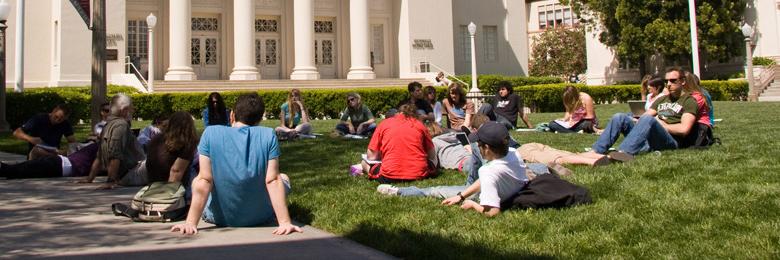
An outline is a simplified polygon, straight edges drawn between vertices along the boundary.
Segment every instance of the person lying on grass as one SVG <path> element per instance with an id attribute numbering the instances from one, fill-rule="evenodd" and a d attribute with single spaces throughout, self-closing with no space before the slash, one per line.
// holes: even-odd
<path id="1" fill-rule="evenodd" d="M 279 223 L 273 234 L 284 235 L 296 232 L 303 232 L 301 228 L 292 224 L 286 203 L 286 194 L 290 191 L 289 179 L 286 175 L 279 173 L 279 143 L 273 129 L 256 125 L 261 121 L 264 110 L 263 100 L 255 93 L 240 95 L 230 116 L 232 127 L 217 125 L 207 127 L 203 133 L 198 146 L 200 170 L 192 184 L 193 192 L 192 202 L 185 223 L 174 225 L 170 231 L 189 235 L 198 234 L 197 226 L 202 216 L 205 221 L 220 226 L 241 227 L 256 226 L 275 222 Z"/>
<path id="2" fill-rule="evenodd" d="M 387 195 L 448 197 L 440 203 L 446 205 L 453 205 L 461 203 L 461 209 L 472 209 L 491 217 L 500 213 L 501 202 L 512 197 L 520 191 L 528 181 L 525 170 L 525 165 L 514 150 L 509 148 L 509 134 L 507 129 L 501 124 L 494 122 L 487 122 L 476 132 L 469 136 L 470 142 L 476 142 L 481 156 L 487 162 L 478 169 L 478 178 L 467 186 L 444 186 L 421 189 L 414 187 L 406 187 L 400 188 L 385 184 L 377 186 L 377 191 Z M 467 198 L 475 195 L 479 193 L 479 203 Z"/>

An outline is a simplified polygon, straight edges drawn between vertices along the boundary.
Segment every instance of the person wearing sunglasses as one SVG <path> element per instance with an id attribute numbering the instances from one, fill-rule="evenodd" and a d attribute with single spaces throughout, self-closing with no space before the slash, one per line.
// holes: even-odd
<path id="1" fill-rule="evenodd" d="M 664 80 L 669 94 L 658 98 L 646 112 L 637 120 L 623 113 L 616 113 L 596 142 L 592 145 L 592 152 L 605 155 L 621 134 L 625 136 L 617 151 L 607 154 L 611 159 L 621 161 L 628 161 L 641 152 L 683 148 L 692 145 L 688 137 L 697 119 L 698 106 L 695 99 L 687 93 L 682 92 L 686 83 L 684 70 L 674 67 L 666 72 Z"/>
<path id="2" fill-rule="evenodd" d="M 364 136 L 371 136 L 376 128 L 376 125 L 374 116 L 370 109 L 366 105 L 362 103 L 361 97 L 358 93 L 352 92 L 347 95 L 347 107 L 342 111 L 340 121 L 336 126 L 335 130 L 341 135 L 346 135 L 348 134 Z"/>

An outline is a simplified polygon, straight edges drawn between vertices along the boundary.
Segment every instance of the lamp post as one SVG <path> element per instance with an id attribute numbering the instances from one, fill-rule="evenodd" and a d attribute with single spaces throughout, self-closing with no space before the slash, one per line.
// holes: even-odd
<path id="1" fill-rule="evenodd" d="M 688 0 L 689 8 L 689 23 L 691 39 L 692 63 L 692 68 L 693 72 L 696 76 L 701 77 L 699 55 L 699 49 L 697 29 L 695 0 Z"/>
<path id="2" fill-rule="evenodd" d="M 6 0 L 0 1 L 0 83 L 2 83 L 2 87 L 0 93 L 0 132 L 5 133 L 9 132 L 10 128 L 8 123 L 6 119 L 6 30 L 7 26 L 6 23 L 10 10 L 10 6 Z"/>
<path id="3" fill-rule="evenodd" d="M 151 12 L 146 18 L 148 30 L 148 86 L 147 86 L 149 93 L 154 93 L 154 73 L 155 69 L 154 64 L 154 44 L 153 29 L 157 22 L 157 17 Z"/>
<path id="4" fill-rule="evenodd" d="M 741 28 L 742 33 L 745 38 L 746 48 L 746 68 L 747 66 L 746 76 L 749 86 L 748 101 L 757 101 L 757 94 L 755 90 L 753 74 L 752 53 L 751 42 L 751 38 L 753 34 L 753 28 L 749 24 L 745 23 Z"/>
<path id="5" fill-rule="evenodd" d="M 467 27 L 469 33 L 471 46 L 470 45 L 471 53 L 471 66 L 472 80 L 471 84 L 472 84 L 470 92 L 473 93 L 477 93 L 480 91 L 478 87 L 477 80 L 476 52 L 475 44 L 475 40 L 476 26 L 473 22 L 471 22 Z"/>

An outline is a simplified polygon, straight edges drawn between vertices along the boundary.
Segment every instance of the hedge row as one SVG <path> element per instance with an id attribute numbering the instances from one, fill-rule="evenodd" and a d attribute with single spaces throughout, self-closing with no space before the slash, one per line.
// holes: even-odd
<path id="1" fill-rule="evenodd" d="M 68 104 L 72 109 L 71 121 L 88 120 L 90 100 L 88 89 L 68 88 L 49 88 L 51 89 L 29 91 L 22 93 L 8 93 L 7 118 L 12 127 L 17 127 L 25 120 L 36 113 L 50 111 L 55 104 L 62 103 Z M 352 90 L 345 89 L 327 90 L 304 90 L 302 93 L 304 101 L 313 118 L 337 118 L 346 105 L 346 94 L 353 91 L 360 93 L 363 98 L 363 102 L 369 106 L 375 114 L 382 113 L 395 106 L 408 97 L 405 87 L 389 87 Z M 133 93 L 132 89 L 110 88 L 109 95 L 125 90 L 133 97 L 137 117 L 150 119 L 161 113 L 165 114 L 177 111 L 187 111 L 199 119 L 208 93 L 159 93 L 151 94 Z M 524 97 L 526 105 L 539 112 L 560 112 L 563 108 L 561 98 L 564 87 L 570 84 L 546 84 L 542 85 L 519 86 L 515 87 L 516 93 Z M 639 85 L 594 86 L 576 85 L 583 91 L 590 94 L 597 103 L 623 102 L 634 99 L 639 99 Z M 714 100 L 746 100 L 748 89 L 746 81 L 703 81 L 703 86 L 711 93 Z M 264 98 L 267 118 L 278 118 L 281 104 L 286 101 L 287 90 L 263 90 L 257 92 Z M 229 108 L 233 106 L 237 97 L 244 92 L 221 92 Z M 439 99 L 445 98 L 444 87 L 438 87 Z"/>
<path id="2" fill-rule="evenodd" d="M 512 86 L 522 86 L 546 84 L 565 83 L 561 78 L 553 77 L 535 77 L 513 76 L 508 76 L 491 74 L 478 75 L 478 86 L 481 91 L 486 94 L 493 94 L 497 93 L 496 84 L 501 81 L 509 81 Z M 458 75 L 457 78 L 471 85 L 471 75 Z"/>

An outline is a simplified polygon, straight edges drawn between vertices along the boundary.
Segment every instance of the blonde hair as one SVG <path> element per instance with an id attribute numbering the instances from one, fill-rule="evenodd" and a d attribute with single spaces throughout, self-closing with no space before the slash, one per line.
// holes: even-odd
<path id="1" fill-rule="evenodd" d="M 289 93 L 288 94 L 287 100 L 289 117 L 287 124 L 289 126 L 293 126 L 294 119 L 297 114 L 301 113 L 301 109 L 303 109 L 295 102 L 293 101 L 294 97 L 298 97 L 298 101 L 303 102 L 299 89 L 291 89 Z"/>
<path id="2" fill-rule="evenodd" d="M 565 108 L 567 112 L 572 113 L 578 108 L 583 106 L 582 102 L 580 98 L 580 91 L 574 86 L 570 85 L 565 88 L 563 95 L 563 103 Z"/>

